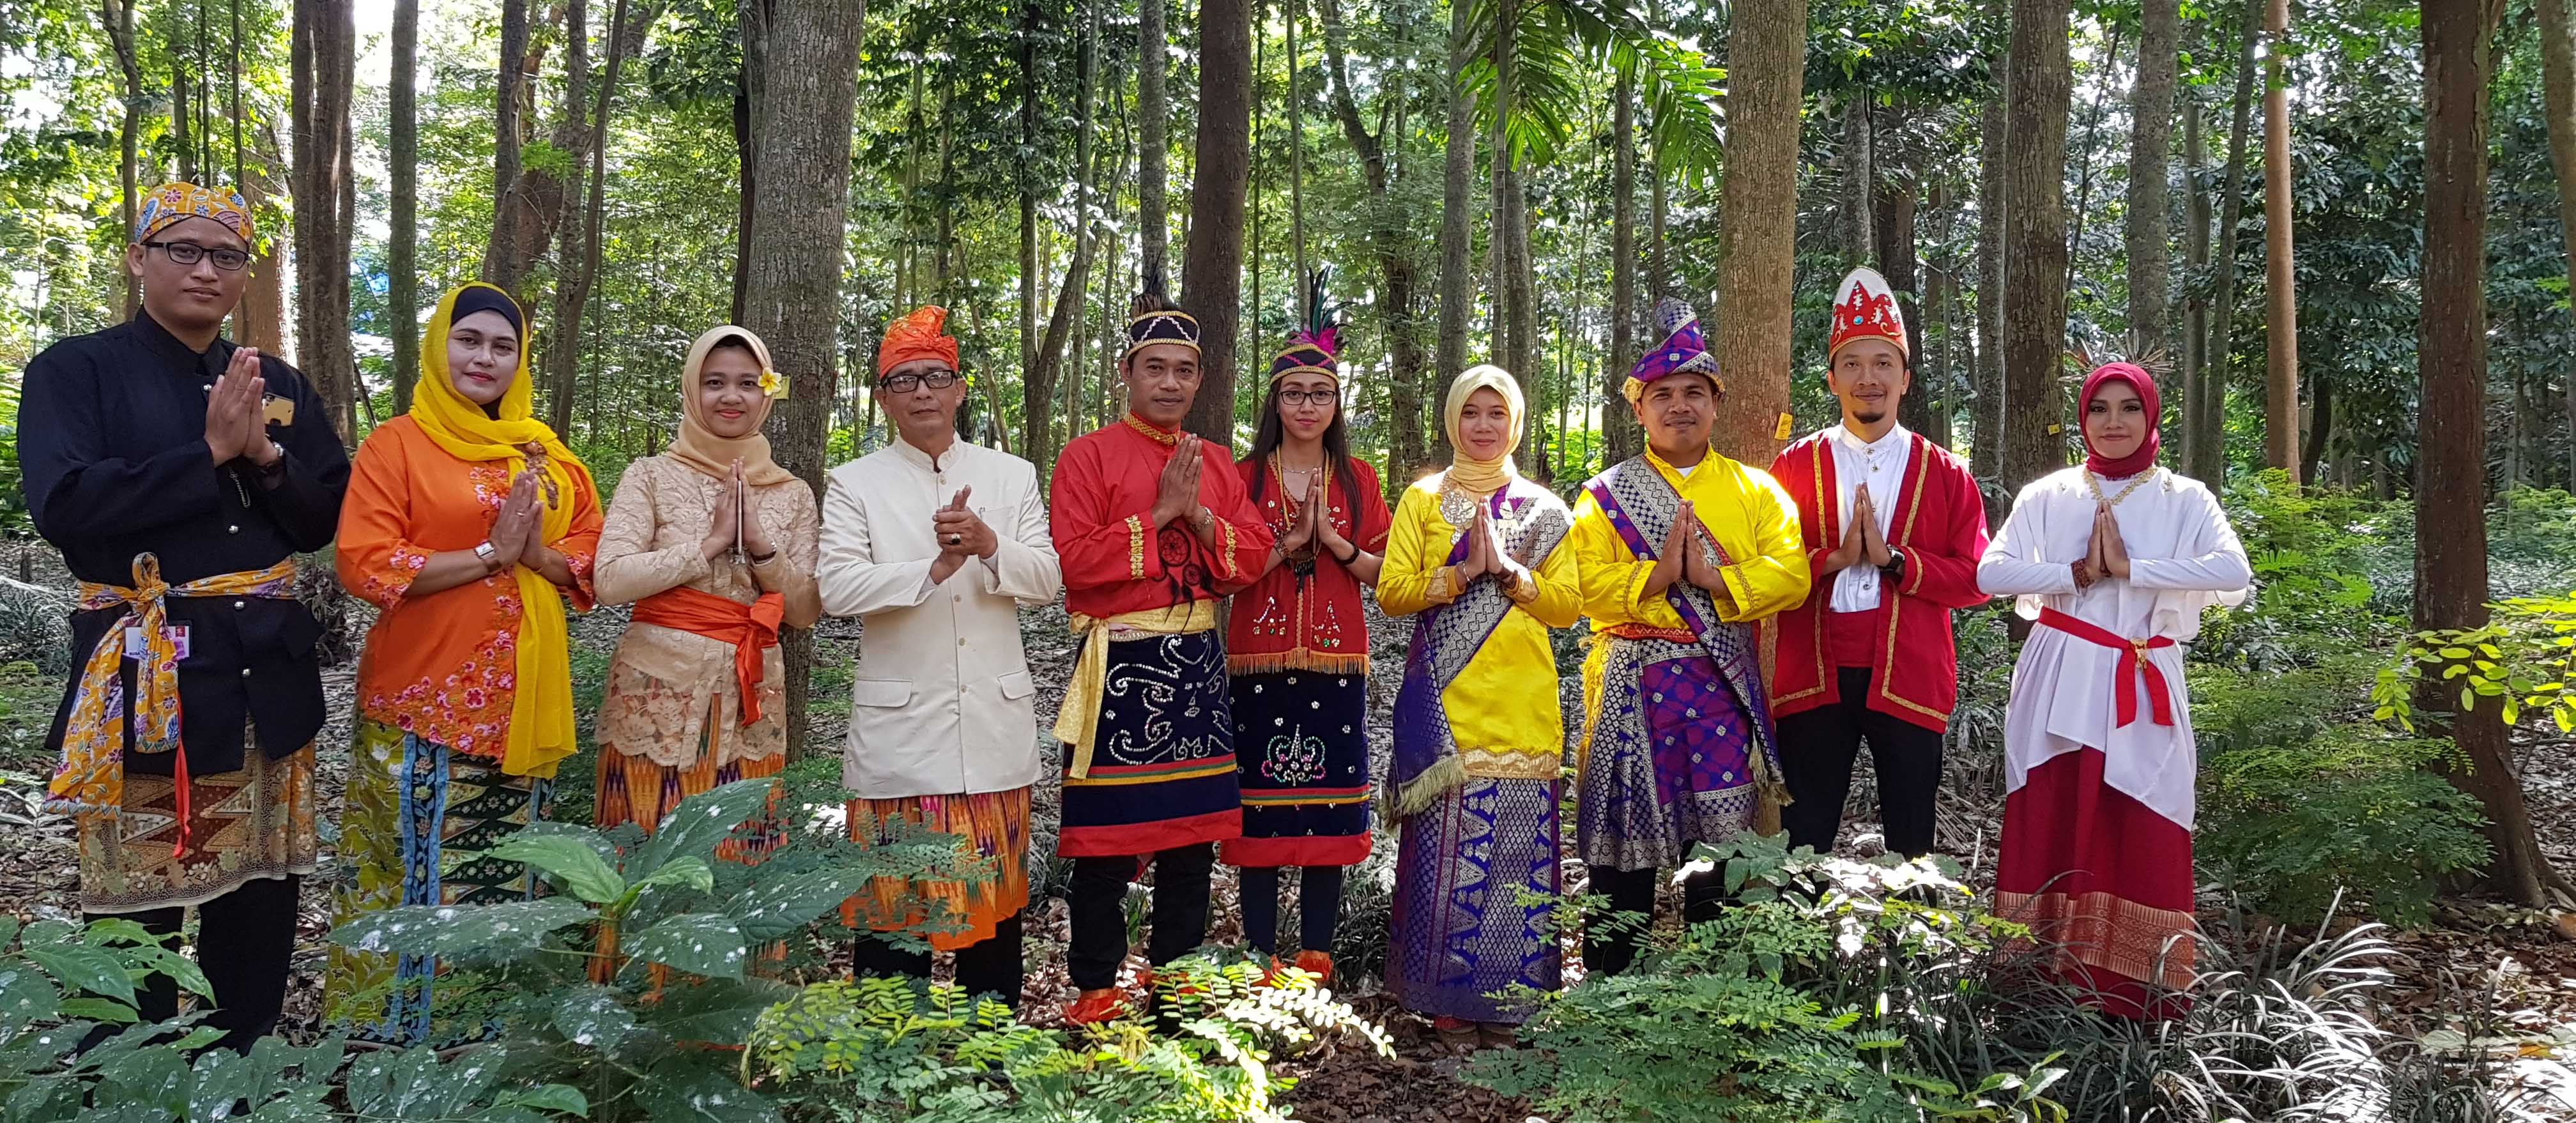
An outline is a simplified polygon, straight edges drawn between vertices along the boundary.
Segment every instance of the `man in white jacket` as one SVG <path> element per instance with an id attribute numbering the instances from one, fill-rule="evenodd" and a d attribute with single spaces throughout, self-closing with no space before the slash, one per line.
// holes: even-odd
<path id="1" fill-rule="evenodd" d="M 957 952 L 957 983 L 1017 1005 L 1023 981 L 1022 943 L 1032 791 L 1040 771 L 1032 682 L 1023 650 L 1016 608 L 1052 602 L 1061 595 L 1061 575 L 1034 466 L 1021 458 L 958 440 L 954 419 L 967 391 L 957 367 L 957 341 L 942 332 L 946 310 L 930 305 L 893 322 L 880 349 L 875 395 L 900 438 L 885 448 L 831 471 L 824 503 L 817 579 L 825 613 L 865 622 L 843 764 L 851 837 L 865 844 L 891 836 L 898 820 L 961 837 L 992 866 L 992 877 L 965 882 L 880 879 L 845 910 L 851 924 L 881 932 L 914 927 L 937 950 Z M 854 964 L 861 974 L 928 976 L 930 957 L 867 935 L 858 942 Z"/>

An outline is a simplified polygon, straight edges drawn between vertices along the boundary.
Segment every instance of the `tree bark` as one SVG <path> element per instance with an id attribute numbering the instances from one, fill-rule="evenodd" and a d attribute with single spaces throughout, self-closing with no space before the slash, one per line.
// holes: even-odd
<path id="1" fill-rule="evenodd" d="M 1608 350 L 1601 389 L 1604 467 L 1620 463 L 1643 452 L 1643 432 L 1625 401 L 1623 386 L 1641 348 L 1654 342 L 1641 340 L 1638 320 L 1636 214 L 1637 145 L 1635 123 L 1637 84 L 1634 73 L 1623 71 L 1616 78 L 1613 113 L 1613 134 L 1611 286 Z"/>
<path id="2" fill-rule="evenodd" d="M 479 278 L 516 295 L 526 254 L 519 242 L 523 128 L 521 121 L 525 64 L 529 35 L 527 0 L 503 0 L 495 108 L 495 157 L 492 225 Z"/>
<path id="3" fill-rule="evenodd" d="M 2213 218 L 2208 179 L 2202 174 L 2207 151 L 2203 131 L 2203 108 L 2197 95 L 2184 96 L 2183 172 L 2186 185 L 2186 274 L 2195 283 L 2186 290 L 2180 327 L 2180 366 L 2182 389 L 2182 463 L 2191 475 L 2202 455 L 2201 444 L 2207 438 L 2195 421 L 2205 409 L 2208 301 L 2198 282 L 2208 270 Z"/>
<path id="4" fill-rule="evenodd" d="M 1972 473 L 1981 481 L 1996 481 L 2002 477 L 2004 421 L 2007 401 L 2002 339 L 2002 315 L 2007 288 L 2003 264 L 2008 208 L 2004 185 L 2008 154 L 2005 121 L 2010 55 L 2000 50 L 1991 64 L 1995 88 L 1980 114 L 1981 139 L 1978 196 L 1979 230 L 1977 253 L 1975 413 L 1972 422 Z M 1985 497 L 1991 525 L 2000 527 L 2013 495 L 1988 485 Z M 1994 0 L 1998 11 L 2008 15 L 2010 0 Z"/>
<path id="5" fill-rule="evenodd" d="M 1038 253 L 1037 172 L 1032 166 L 1038 154 L 1038 110 L 1037 41 L 1041 16 L 1038 3 L 1022 0 L 1019 17 L 1017 67 L 1020 84 L 1020 158 L 1012 162 L 1018 197 L 1019 259 L 1017 286 L 1018 367 L 1023 390 L 1022 453 L 1035 464 L 1044 462 L 1051 387 L 1038 386 L 1032 377 L 1037 364 L 1038 287 L 1044 283 Z"/>
<path id="6" fill-rule="evenodd" d="M 2010 303 L 2003 339 L 2007 398 L 2015 405 L 2005 418 L 2002 481 L 2005 494 L 2017 494 L 2023 485 L 2067 463 L 2059 376 L 2064 348 L 2067 297 L 2064 282 L 2070 256 L 2064 201 L 2065 144 L 2072 85 L 2068 42 L 2069 0 L 2014 0 L 2006 127 L 2014 139 L 2005 176 L 2007 206 L 2006 287 Z"/>
<path id="7" fill-rule="evenodd" d="M 2179 60 L 2180 24 L 2179 0 L 2142 0 L 2142 27 L 2131 95 L 2132 126 L 2126 237 L 2130 332 L 2135 355 L 2171 353 L 2168 319 L 2170 274 L 2168 177 L 2173 126 L 2172 110 Z"/>
<path id="8" fill-rule="evenodd" d="M 330 422 L 345 443 L 354 433 L 355 368 L 349 329 L 350 218 L 345 201 L 350 186 L 350 114 L 354 76 L 355 34 L 350 0 L 296 0 L 293 15 L 291 112 L 295 130 L 293 221 L 298 284 L 296 361 L 324 401 Z"/>
<path id="9" fill-rule="evenodd" d="M 565 217 L 564 260 L 559 261 L 555 300 L 555 329 L 550 349 L 553 425 L 559 432 L 568 432 L 578 376 L 581 334 L 590 293 L 595 286 L 601 266 L 606 181 L 605 146 L 616 92 L 625 60 L 640 51 L 644 37 L 658 15 L 659 4 L 647 4 L 639 19 L 629 20 L 629 0 L 616 0 L 612 12 L 605 69 L 581 148 L 589 162 L 588 176 L 576 181 L 580 214 Z"/>
<path id="10" fill-rule="evenodd" d="M 1420 388 L 1423 360 L 1417 325 L 1416 268 L 1402 210 L 1392 195 L 1402 165 L 1391 165 L 1383 131 L 1373 134 L 1366 126 L 1348 76 L 1346 36 L 1337 0 L 1316 0 L 1324 40 L 1331 107 L 1347 142 L 1360 158 L 1363 181 L 1369 192 L 1369 243 L 1379 267 L 1390 360 L 1388 482 L 1406 481 L 1426 463 Z M 1401 86 L 1389 89 L 1388 97 L 1403 97 Z M 1395 71 L 1386 80 L 1398 82 L 1403 72 Z"/>
<path id="11" fill-rule="evenodd" d="M 390 81 L 390 228 L 387 246 L 389 335 L 393 353 L 393 410 L 398 413 L 408 412 L 420 371 L 419 343 L 410 327 L 417 323 L 420 304 L 417 253 L 418 160 L 417 49 L 420 0 L 395 0 L 392 19 Z"/>
<path id="12" fill-rule="evenodd" d="M 2202 414 L 2193 421 L 2200 437 L 2192 443 L 2200 458 L 2190 466 L 2188 474 L 2215 487 L 2223 485 L 2227 463 L 2224 448 L 2224 412 L 2232 362 L 2232 332 L 2239 286 L 2238 246 L 2246 194 L 2245 168 L 2252 131 L 2253 86 L 2256 74 L 2255 47 L 2266 5 L 2265 0 L 2246 0 L 2246 7 L 2219 226 L 2208 340 L 2202 372 L 2205 388 L 2201 396 Z"/>
<path id="13" fill-rule="evenodd" d="M 767 72 L 754 107 L 759 166 L 767 187 L 752 214 L 751 242 L 759 251 L 748 265 L 745 316 L 738 322 L 768 343 L 775 367 L 789 379 L 789 394 L 765 424 L 777 461 L 821 495 L 830 409 L 837 398 L 837 369 L 844 231 L 848 201 L 857 60 L 865 6 L 845 0 L 740 0 L 746 60 L 761 59 Z M 782 632 L 788 686 L 790 755 L 802 755 L 807 739 L 812 639 L 810 631 L 792 629 Z"/>
<path id="14" fill-rule="evenodd" d="M 2488 567 L 2485 503 L 2486 310 L 2483 297 L 2488 139 L 2485 107 L 2491 63 L 2489 43 L 2500 0 L 2479 4 L 2425 0 L 2421 5 L 2426 108 L 2424 270 L 2418 352 L 2422 387 L 2416 488 L 2417 533 L 2415 626 L 2424 630 L 2471 628 L 2487 623 Z M 2547 904 L 2547 890 L 2570 887 L 2541 853 L 2498 709 L 2484 707 L 2454 716 L 2448 731 L 2467 759 L 2468 768 L 2451 772 L 2453 782 L 2478 799 L 2489 821 L 2486 834 L 2495 851 L 2486 874 L 2492 890 L 2529 907 Z M 2428 711 L 2445 711 L 2455 703 L 2441 683 L 2427 682 L 2420 702 Z"/>
<path id="15" fill-rule="evenodd" d="M 2568 0 L 2534 0 L 2538 10 L 2543 70 L 2543 116 L 2547 128 L 2552 165 L 2559 188 L 2559 215 L 2568 276 L 2576 284 L 2576 27 L 2572 27 Z M 2576 371 L 2563 376 L 2566 388 L 2566 408 L 2572 430 L 2576 430 Z M 2570 448 L 2570 487 L 2576 487 L 2576 448 Z"/>
<path id="16" fill-rule="evenodd" d="M 2292 166 L 2287 101 L 2288 0 L 2271 0 L 2268 30 L 2265 144 L 2267 264 L 2267 462 L 2270 467 L 2296 472 L 2300 463 L 2298 420 L 2298 337 L 2294 253 L 2294 205 L 2291 193 Z"/>
<path id="17" fill-rule="evenodd" d="M 123 236 L 130 238 L 138 215 L 139 197 L 138 141 L 142 103 L 141 74 L 134 33 L 134 0 L 100 0 L 99 17 L 116 56 L 122 80 L 122 114 L 120 124 L 120 185 L 122 193 Z M 125 276 L 124 319 L 131 319 L 139 307 L 140 278 L 128 271 Z"/>
<path id="18" fill-rule="evenodd" d="M 1782 280 L 1793 275 L 1799 127 L 1807 29 L 1807 0 L 1737 0 L 1728 49 L 1729 156 L 1721 188 L 1722 214 L 1718 354 L 1729 385 L 1717 408 L 1713 444 L 1728 457 L 1757 466 L 1768 466 L 1785 440 L 1790 403 L 1793 292 Z"/>
<path id="19" fill-rule="evenodd" d="M 234 339 L 269 354 L 287 354 L 285 252 L 288 242 L 273 230 L 260 237 L 242 302 L 234 314 Z M 273 128 L 265 127 L 256 135 L 262 161 L 256 168 L 237 158 L 237 186 L 255 212 L 269 205 L 283 190 L 273 172 L 288 165 Z M 396 355 L 410 352 L 416 366 L 416 339 L 396 342 Z M 397 327 L 408 322 L 397 316 L 394 322 Z"/>
<path id="20" fill-rule="evenodd" d="M 1200 11 L 1199 124 L 1183 272 L 1185 304 L 1202 326 L 1202 382 L 1186 424 L 1190 430 L 1229 449 L 1233 443 L 1235 367 L 1239 328 L 1245 204 L 1249 181 L 1252 56 L 1252 29 L 1250 0 L 1203 0 Z"/>
<path id="21" fill-rule="evenodd" d="M 1461 75 L 1474 54 L 1470 4 L 1453 4 L 1446 81 L 1448 94 L 1441 233 L 1440 313 L 1434 377 L 1426 381 L 1425 398 L 1430 416 L 1426 427 L 1432 465 L 1444 465 L 1453 457 L 1437 388 L 1466 369 L 1468 332 L 1475 296 L 1473 269 L 1473 180 L 1477 144 L 1474 123 L 1476 99 Z"/>
<path id="22" fill-rule="evenodd" d="M 590 131 L 587 120 L 590 76 L 588 0 L 570 0 L 563 6 L 566 88 L 552 143 L 569 161 L 571 173 L 550 175 L 555 187 L 553 235 L 557 238 L 549 331 L 543 339 L 536 372 L 543 378 L 549 425 L 559 433 L 569 433 L 578 366 L 578 307 L 587 294 L 576 275 L 585 258 L 579 245 Z M 615 52 L 613 37 L 608 50 Z"/>
<path id="23" fill-rule="evenodd" d="M 1843 93 L 1841 160 L 1844 230 L 1844 255 L 1848 265 L 1874 265 L 1880 262 L 1877 239 L 1881 226 L 1874 212 L 1878 195 L 1873 153 L 1874 142 L 1869 94 L 1865 89 L 1854 89 Z"/>
<path id="24" fill-rule="evenodd" d="M 1909 188 L 1890 187 L 1869 207 L 1874 224 L 1871 240 L 1876 256 L 1872 263 L 1889 283 L 1903 315 L 1914 384 L 1899 404 L 1900 423 L 1916 433 L 1929 433 L 1932 428 L 1932 394 L 1927 382 L 1927 351 L 1917 230 L 1918 206 Z"/>
<path id="25" fill-rule="evenodd" d="M 1166 0 L 1138 0 L 1139 32 L 1138 106 L 1140 127 L 1139 184 L 1140 218 L 1144 276 L 1151 278 L 1167 277 L 1166 266 L 1168 227 L 1168 80 L 1166 76 Z"/>

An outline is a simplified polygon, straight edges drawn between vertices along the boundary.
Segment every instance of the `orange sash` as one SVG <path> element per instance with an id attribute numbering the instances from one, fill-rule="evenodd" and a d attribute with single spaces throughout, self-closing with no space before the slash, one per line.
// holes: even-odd
<path id="1" fill-rule="evenodd" d="M 783 598 L 776 592 L 765 593 L 749 606 L 681 585 L 637 602 L 633 620 L 684 631 L 734 645 L 741 725 L 748 727 L 762 719 L 758 688 L 764 676 L 763 651 L 778 644 L 778 630 L 784 614 Z"/>

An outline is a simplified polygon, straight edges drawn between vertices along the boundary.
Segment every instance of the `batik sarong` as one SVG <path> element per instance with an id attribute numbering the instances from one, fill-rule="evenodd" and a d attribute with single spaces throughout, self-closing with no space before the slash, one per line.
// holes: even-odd
<path id="1" fill-rule="evenodd" d="M 308 875 L 316 870 L 315 749 L 310 745 L 280 758 L 267 757 L 252 730 L 245 733 L 242 768 L 233 771 L 189 777 L 190 797 L 186 802 L 187 830 L 180 831 L 181 806 L 173 777 L 128 771 L 124 776 L 121 807 L 114 813 L 77 817 L 81 911 L 94 914 L 128 913 L 202 904 L 229 894 L 251 879 Z"/>
<path id="2" fill-rule="evenodd" d="M 546 816 L 553 781 L 503 774 L 494 760 L 461 754 L 387 725 L 362 720 L 355 736 L 340 847 L 343 868 L 335 899 L 335 927 L 375 911 L 406 905 L 474 905 L 531 899 L 543 891 L 542 881 L 524 864 L 489 858 L 483 851 Z M 434 1013 L 433 985 L 442 967 L 435 957 L 362 952 L 334 945 L 325 986 L 326 1019 L 349 1024 L 361 1039 L 404 1045 L 451 1042 L 482 1035 L 481 1018 Z"/>
<path id="3" fill-rule="evenodd" d="M 852 800 L 847 805 L 849 838 L 863 845 L 880 844 L 897 836 L 897 823 L 960 837 L 965 853 L 990 863 L 988 877 L 948 880 L 875 878 L 867 890 L 844 904 L 844 924 L 885 932 L 911 928 L 934 919 L 927 902 L 939 902 L 938 926 L 957 930 L 921 933 L 934 950 L 951 951 L 993 938 L 999 924 L 1026 909 L 1030 894 L 1027 863 L 1033 786 L 997 792 Z"/>
<path id="4" fill-rule="evenodd" d="M 1067 857 L 1128 856 L 1239 836 L 1242 822 L 1228 686 L 1221 633 L 1213 631 L 1110 639 L 1101 706 L 1086 778 L 1071 777 L 1072 753 L 1067 753 L 1058 854 Z"/>

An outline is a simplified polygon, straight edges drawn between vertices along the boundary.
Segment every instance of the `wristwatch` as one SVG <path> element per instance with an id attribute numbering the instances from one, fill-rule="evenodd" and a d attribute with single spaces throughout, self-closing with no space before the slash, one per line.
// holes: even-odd
<path id="1" fill-rule="evenodd" d="M 496 569 L 495 562 L 497 555 L 497 548 L 487 540 L 476 545 L 472 549 L 475 556 L 488 572 Z"/>
<path id="2" fill-rule="evenodd" d="M 1907 559 L 1901 550 L 1891 547 L 1889 560 L 1886 565 L 1879 567 L 1883 577 L 1892 582 L 1901 581 L 1905 573 Z"/>

